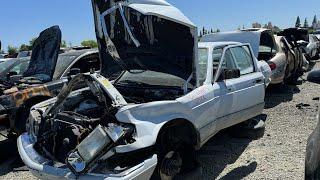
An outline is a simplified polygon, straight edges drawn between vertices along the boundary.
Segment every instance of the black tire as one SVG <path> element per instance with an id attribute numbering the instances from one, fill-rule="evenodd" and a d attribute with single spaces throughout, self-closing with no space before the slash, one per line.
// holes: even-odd
<path id="1" fill-rule="evenodd" d="M 195 151 L 192 145 L 186 144 L 183 140 L 178 138 L 173 138 L 176 140 L 171 140 L 170 136 L 175 134 L 169 131 L 164 132 L 158 137 L 160 137 L 155 147 L 158 157 L 158 163 L 156 168 L 151 178 L 153 180 L 168 180 L 172 179 L 176 177 L 180 174 L 187 172 L 195 168 L 197 163 L 196 162 L 196 158 Z"/>
<path id="2" fill-rule="evenodd" d="M 264 136 L 265 128 L 265 123 L 263 120 L 255 119 L 251 119 L 249 120 L 234 126 L 230 128 L 229 129 L 228 131 L 229 135 L 235 138 L 243 138 L 254 139 L 258 139 Z"/>
<path id="3" fill-rule="evenodd" d="M 31 106 L 24 105 L 18 110 L 17 115 L 15 119 L 14 123 L 11 128 L 15 135 L 16 134 L 18 136 L 25 132 L 26 132 L 26 123 L 30 113 Z"/>

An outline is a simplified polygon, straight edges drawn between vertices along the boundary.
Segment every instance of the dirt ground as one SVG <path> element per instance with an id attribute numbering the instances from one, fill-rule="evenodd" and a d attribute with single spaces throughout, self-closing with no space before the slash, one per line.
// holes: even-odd
<path id="1" fill-rule="evenodd" d="M 266 119 L 266 129 L 263 137 L 256 140 L 248 139 L 233 138 L 224 132 L 220 133 L 211 140 L 197 153 L 201 168 L 185 176 L 181 179 L 291 179 L 304 179 L 304 162 L 306 145 L 308 137 L 316 126 L 316 111 L 320 94 L 320 85 L 306 82 L 306 74 L 299 81 L 296 85 L 283 85 L 270 88 L 266 96 L 266 106 L 262 117 Z M 0 143 L 1 154 L 0 159 L 5 154 L 10 154 L 11 158 L 0 161 L 0 179 L 34 179 L 30 172 L 17 160 L 18 156 L 14 150 L 14 145 Z M 315 64 L 314 69 L 320 69 L 320 61 Z M 305 104 L 300 108 L 296 107 L 300 103 Z"/>

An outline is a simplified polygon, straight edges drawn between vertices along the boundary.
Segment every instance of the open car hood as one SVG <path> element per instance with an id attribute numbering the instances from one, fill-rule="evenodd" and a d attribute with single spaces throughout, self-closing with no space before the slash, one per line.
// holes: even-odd
<path id="1" fill-rule="evenodd" d="M 61 42 L 61 31 L 59 27 L 58 26 L 54 26 L 52 27 L 47 29 L 40 33 L 39 37 L 34 41 L 32 53 L 28 69 L 27 70 L 23 75 L 25 77 L 34 77 L 43 82 L 48 82 L 52 80 L 55 69 Z"/>
<path id="2" fill-rule="evenodd" d="M 187 80 L 192 75 L 194 62 L 196 58 L 197 38 L 197 30 L 194 24 L 176 8 L 163 0 L 129 0 L 125 1 L 109 0 L 102 1 L 100 0 L 92 0 L 95 20 L 95 24 L 97 40 L 99 44 L 100 54 L 102 61 L 102 68 L 101 72 L 106 78 L 117 72 L 124 70 L 130 71 L 135 70 L 147 70 L 171 74 Z"/>
<path id="3" fill-rule="evenodd" d="M 304 41 L 308 41 L 308 30 L 299 28 L 287 28 L 289 29 L 285 29 L 277 34 L 280 36 L 285 36 L 287 40 L 292 41 L 297 41 L 301 40 Z"/>

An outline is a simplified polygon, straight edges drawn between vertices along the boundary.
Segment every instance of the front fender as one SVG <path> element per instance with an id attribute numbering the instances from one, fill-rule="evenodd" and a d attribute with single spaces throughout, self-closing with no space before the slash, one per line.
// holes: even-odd
<path id="1" fill-rule="evenodd" d="M 191 109 L 176 101 L 162 101 L 158 102 L 155 102 L 138 105 L 132 105 L 126 106 L 120 109 L 116 116 L 116 117 L 120 122 L 134 124 L 136 128 L 136 142 L 125 146 L 118 146 L 115 150 L 119 153 L 123 153 L 132 151 L 152 146 L 156 143 L 158 135 L 161 129 L 164 125 L 172 120 L 179 119 L 184 119 L 192 123 L 192 114 Z"/>

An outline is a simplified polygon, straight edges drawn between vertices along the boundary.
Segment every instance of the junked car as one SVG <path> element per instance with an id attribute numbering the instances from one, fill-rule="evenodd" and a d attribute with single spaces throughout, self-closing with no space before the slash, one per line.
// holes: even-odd
<path id="1" fill-rule="evenodd" d="M 12 75 L 22 75 L 27 69 L 29 64 L 30 58 L 19 58 L 15 59 L 11 59 L 6 61 L 1 64 L 0 69 L 0 84 L 3 84 L 3 82 L 8 80 Z"/>
<path id="2" fill-rule="evenodd" d="M 201 38 L 200 42 L 210 42 L 229 41 L 233 41 L 245 43 L 250 43 L 253 49 L 254 54 L 258 60 L 262 61 L 266 61 L 269 65 L 272 71 L 271 80 L 271 84 L 278 84 L 283 83 L 286 79 L 299 77 L 303 74 L 302 69 L 302 64 L 303 59 L 299 55 L 292 52 L 292 48 L 288 47 L 287 41 L 282 37 L 276 38 L 272 35 L 271 31 L 267 29 L 247 29 L 247 30 L 228 32 L 215 33 L 206 35 Z"/>
<path id="3" fill-rule="evenodd" d="M 72 51 L 58 55 L 60 45 L 53 45 L 57 41 L 59 41 L 60 31 L 57 27 L 52 27 L 44 31 L 36 41 L 34 50 L 29 64 L 24 73 L 16 72 L 19 70 L 20 66 L 13 65 L 13 66 L 8 74 L 13 76 L 6 75 L 4 80 L 1 81 L 2 94 L 0 97 L 0 125 L 8 129 L 9 131 L 8 136 L 13 138 L 22 133 L 25 132 L 25 124 L 29 114 L 30 109 L 33 105 L 56 96 L 60 91 L 64 84 L 67 83 L 71 76 L 81 73 L 100 70 L 100 61 L 97 49 L 91 49 L 75 51 Z M 38 43 L 42 43 L 41 48 Z M 6 63 L 12 61 L 10 60 L 4 63 Z M 79 83 L 79 88 L 82 88 Z"/>
<path id="4" fill-rule="evenodd" d="M 284 30 L 278 33 L 278 35 L 283 36 L 285 36 L 288 41 L 290 41 L 300 48 L 303 52 L 308 61 L 309 60 L 310 60 L 318 58 L 319 52 L 320 43 L 315 35 L 309 34 L 307 29 L 297 28 L 287 28 L 289 29 L 284 29 Z"/>
<path id="5" fill-rule="evenodd" d="M 305 179 L 308 180 L 315 180 L 320 179 L 320 106 L 318 109 L 318 113 L 316 119 L 318 123 L 314 130 L 308 139 L 306 151 L 305 166 Z"/>
<path id="6" fill-rule="evenodd" d="M 194 152 L 202 146 L 220 130 L 245 121 L 260 114 L 264 107 L 265 89 L 269 81 L 271 71 L 267 63 L 257 61 L 249 44 L 243 44 L 234 42 L 202 43 L 197 48 L 197 27 L 177 9 L 163 0 L 109 1 L 92 0 L 96 31 L 102 65 L 101 74 L 89 73 L 77 75 L 65 86 L 57 97 L 35 105 L 31 110 L 27 125 L 28 132 L 18 137 L 18 149 L 22 159 L 34 175 L 41 178 L 67 178 L 128 179 L 171 178 L 191 167 L 194 163 Z M 79 82 L 85 82 L 88 88 L 72 91 Z M 111 82 L 106 78 L 122 70 L 121 76 Z"/>

